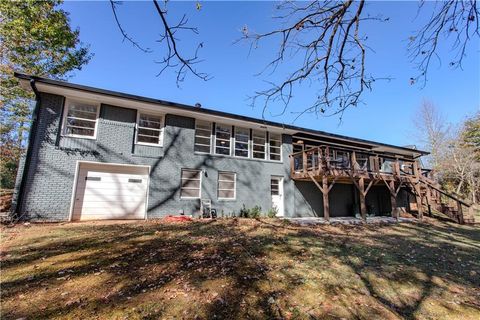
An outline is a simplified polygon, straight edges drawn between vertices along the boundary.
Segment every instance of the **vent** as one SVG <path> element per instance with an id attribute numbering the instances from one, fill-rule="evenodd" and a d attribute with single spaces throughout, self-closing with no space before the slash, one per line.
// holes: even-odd
<path id="1" fill-rule="evenodd" d="M 85 177 L 85 180 L 92 181 L 101 181 L 101 177 Z"/>
<path id="2" fill-rule="evenodd" d="M 128 179 L 128 182 L 131 183 L 142 183 L 142 179 Z"/>

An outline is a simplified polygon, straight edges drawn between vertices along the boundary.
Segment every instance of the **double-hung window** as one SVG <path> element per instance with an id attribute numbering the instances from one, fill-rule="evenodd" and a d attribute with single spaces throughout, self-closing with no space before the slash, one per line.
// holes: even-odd
<path id="1" fill-rule="evenodd" d="M 99 110 L 99 105 L 91 103 L 67 100 L 66 111 L 64 117 L 63 134 L 67 136 L 71 136 L 91 138 L 95 138 L 96 134 L 97 122 Z"/>
<path id="2" fill-rule="evenodd" d="M 254 130 L 253 133 L 252 146 L 253 144 L 253 158 L 256 159 L 265 159 L 266 157 L 266 146 L 265 148 L 266 142 L 266 132 L 262 131 L 258 131 Z"/>
<path id="3" fill-rule="evenodd" d="M 181 169 L 181 192 L 180 197 L 183 198 L 189 199 L 189 198 L 193 199 L 197 199 L 201 197 L 201 170 L 185 169 Z"/>
<path id="4" fill-rule="evenodd" d="M 236 174 L 231 172 L 219 172 L 218 177 L 218 199 L 235 199 L 236 195 Z"/>
<path id="5" fill-rule="evenodd" d="M 245 128 L 235 127 L 235 156 L 240 157 L 249 157 L 249 146 L 250 134 L 250 130 Z"/>
<path id="6" fill-rule="evenodd" d="M 161 145 L 162 143 L 163 128 L 162 127 L 163 118 L 159 115 L 155 115 L 139 112 L 138 114 L 137 129 L 137 133 L 136 142 L 142 144 L 146 144 Z"/>
<path id="7" fill-rule="evenodd" d="M 211 144 L 212 124 L 209 122 L 196 120 L 195 128 L 195 132 L 194 151 L 196 152 L 207 153 L 211 153 Z"/>
<path id="8" fill-rule="evenodd" d="M 269 143 L 270 147 L 270 160 L 279 161 L 281 161 L 281 150 L 282 144 L 281 135 L 279 134 L 270 133 Z"/>
<path id="9" fill-rule="evenodd" d="M 230 155 L 231 134 L 232 126 L 217 124 L 215 130 L 215 153 L 217 154 L 226 155 Z"/>

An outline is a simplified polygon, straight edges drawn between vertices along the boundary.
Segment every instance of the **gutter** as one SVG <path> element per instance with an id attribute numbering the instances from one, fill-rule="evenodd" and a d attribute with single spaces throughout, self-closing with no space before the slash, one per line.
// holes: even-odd
<path id="1" fill-rule="evenodd" d="M 308 134 L 317 135 L 347 141 L 352 141 L 365 144 L 383 147 L 387 147 L 419 154 L 419 156 L 426 155 L 430 153 L 420 150 L 397 146 L 384 143 L 330 133 L 313 129 L 303 128 L 292 125 L 288 125 L 267 120 L 258 119 L 250 117 L 228 113 L 212 109 L 202 108 L 197 108 L 184 104 L 145 97 L 114 91 L 102 89 L 61 81 L 35 76 L 18 73 L 13 74 L 19 79 L 28 81 L 35 80 L 39 83 L 69 89 L 108 96 L 116 98 L 155 104 L 176 109 L 200 114 L 217 116 L 221 117 L 276 127 L 300 132 Z"/>
<path id="2" fill-rule="evenodd" d="M 18 195 L 16 201 L 16 206 L 14 211 L 17 215 L 17 219 L 21 216 L 23 209 L 23 200 L 25 196 L 26 190 L 26 185 L 29 171 L 30 171 L 31 160 L 33 152 L 33 147 L 36 135 L 38 124 L 39 114 L 41 102 L 41 98 L 40 93 L 37 88 L 35 83 L 35 79 L 30 79 L 30 85 L 35 95 L 36 103 L 32 115 L 32 120 L 29 134 L 27 147 L 23 169 L 21 183 L 20 183 Z"/>

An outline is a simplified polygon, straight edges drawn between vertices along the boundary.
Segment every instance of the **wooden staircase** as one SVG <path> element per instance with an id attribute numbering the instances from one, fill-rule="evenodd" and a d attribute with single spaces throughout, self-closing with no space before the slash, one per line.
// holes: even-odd
<path id="1" fill-rule="evenodd" d="M 427 177 L 422 175 L 419 180 L 421 187 L 420 191 L 421 193 L 422 203 L 431 215 L 432 210 L 440 212 L 461 224 L 470 224 L 475 223 L 473 208 L 472 204 L 464 200 L 457 194 L 445 191 L 437 182 Z"/>

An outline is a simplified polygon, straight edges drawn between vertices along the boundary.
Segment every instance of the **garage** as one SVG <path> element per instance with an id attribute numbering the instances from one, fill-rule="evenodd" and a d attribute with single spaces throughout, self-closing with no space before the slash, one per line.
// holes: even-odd
<path id="1" fill-rule="evenodd" d="M 77 180 L 73 202 L 72 220 L 95 220 L 118 219 L 145 219 L 148 187 L 149 167 L 142 166 L 88 163 L 80 162 L 78 168 Z"/>

